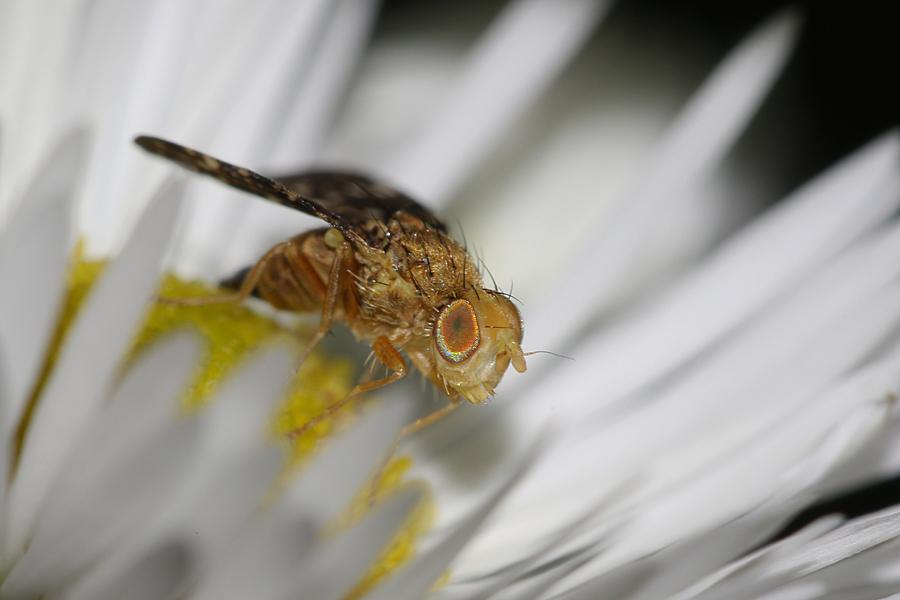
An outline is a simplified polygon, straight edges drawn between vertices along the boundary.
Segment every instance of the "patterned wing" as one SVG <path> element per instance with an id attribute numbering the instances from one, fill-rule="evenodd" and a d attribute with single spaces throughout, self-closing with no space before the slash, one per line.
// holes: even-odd
<path id="1" fill-rule="evenodd" d="M 446 233 L 446 226 L 435 214 L 404 194 L 361 175 L 333 172 L 309 172 L 275 179 L 300 196 L 312 198 L 320 205 L 349 222 L 367 241 L 368 245 L 383 249 L 387 241 L 385 237 L 385 225 L 399 214 L 407 214 L 417 218 L 425 227 Z"/>
<path id="2" fill-rule="evenodd" d="M 272 201 L 323 219 L 356 244 L 371 246 L 364 232 L 360 230 L 359 224 L 345 218 L 314 199 L 291 190 L 280 183 L 244 168 L 235 166 L 194 150 L 155 137 L 141 136 L 134 140 L 140 146 L 149 152 L 166 158 L 186 168 L 214 178 L 228 185 Z"/>

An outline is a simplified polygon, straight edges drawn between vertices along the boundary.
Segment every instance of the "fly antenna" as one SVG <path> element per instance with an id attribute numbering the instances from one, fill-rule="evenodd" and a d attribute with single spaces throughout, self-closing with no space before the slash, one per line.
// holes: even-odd
<path id="1" fill-rule="evenodd" d="M 568 360 L 575 361 L 574 358 L 563 355 L 558 354 L 550 351 L 546 351 L 536 350 L 538 351 L 533 351 L 525 353 L 524 352 L 524 356 L 530 356 L 536 354 L 547 354 Z"/>

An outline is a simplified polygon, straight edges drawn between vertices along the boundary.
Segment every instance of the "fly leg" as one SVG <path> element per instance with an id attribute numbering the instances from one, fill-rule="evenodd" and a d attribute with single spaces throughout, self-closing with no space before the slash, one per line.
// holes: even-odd
<path id="1" fill-rule="evenodd" d="M 373 505 L 379 484 L 390 461 L 398 449 L 401 442 L 405 437 L 422 429 L 440 420 L 454 411 L 461 404 L 461 398 L 457 395 L 449 399 L 450 403 L 446 406 L 421 418 L 407 425 L 398 433 L 375 473 L 370 484 L 368 498 L 369 507 Z"/>
<path id="2" fill-rule="evenodd" d="M 316 332 L 300 356 L 298 365 L 302 365 L 315 347 L 327 334 L 331 329 L 338 298 L 345 285 L 350 285 L 349 278 L 344 276 L 343 266 L 345 259 L 351 255 L 352 249 L 349 243 L 344 241 L 336 249 L 326 288 L 326 293 L 322 308 L 321 319 Z M 404 362 L 402 366 L 405 373 L 406 366 Z M 294 249 L 290 249 L 291 254 L 295 253 Z"/>
<path id="3" fill-rule="evenodd" d="M 185 306 L 198 306 L 240 302 L 249 297 L 257 286 L 269 262 L 278 255 L 289 251 L 293 248 L 291 240 L 278 244 L 269 250 L 250 270 L 242 282 L 238 290 L 232 293 L 212 296 L 193 298 L 163 298 L 157 297 L 156 301 L 162 304 Z"/>
<path id="4" fill-rule="evenodd" d="M 343 398 L 330 405 L 321 413 L 300 427 L 287 433 L 288 437 L 293 440 L 333 414 L 357 396 L 362 393 L 382 387 L 400 379 L 407 374 L 407 366 L 405 360 L 385 336 L 380 336 L 373 342 L 373 350 L 380 361 L 394 372 L 383 378 L 358 384 Z"/>

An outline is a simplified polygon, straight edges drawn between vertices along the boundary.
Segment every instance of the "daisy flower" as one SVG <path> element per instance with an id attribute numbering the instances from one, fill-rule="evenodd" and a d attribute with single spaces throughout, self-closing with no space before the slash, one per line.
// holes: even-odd
<path id="1" fill-rule="evenodd" d="M 767 191 L 731 154 L 791 56 L 802 21 L 794 12 L 775 13 L 706 70 L 695 58 L 628 48 L 626 28 L 603 22 L 611 5 L 603 0 L 511 0 L 496 12 L 442 7 L 428 36 L 416 25 L 418 5 L 395 11 L 370 43 L 379 7 L 373 0 L 67 2 L 7 2 L 0 10 L 0 374 L 2 598 L 444 598 L 883 598 L 898 590 L 900 507 L 848 521 L 831 515 L 773 543 L 784 523 L 816 500 L 898 472 L 897 427 L 900 230 L 892 218 L 900 201 L 900 137 L 894 131 L 877 138 L 756 215 L 752 207 Z M 574 358 L 533 355 L 527 373 L 507 376 L 493 403 L 466 408 L 407 442 L 372 509 L 353 503 L 403 424 L 440 403 L 407 384 L 387 387 L 373 408 L 343 415 L 289 447 L 272 432 L 294 428 L 354 385 L 347 361 L 316 352 L 294 378 L 295 336 L 284 334 L 284 317 L 260 306 L 152 307 L 163 269 L 171 271 L 162 294 L 205 295 L 211 283 L 251 263 L 274 244 L 318 224 L 314 219 L 184 175 L 140 153 L 130 141 L 141 133 L 161 136 L 264 173 L 325 166 L 367 172 L 456 218 L 500 283 L 513 279 L 526 324 L 525 346 Z M 359 345 L 338 334 L 329 347 L 354 352 Z"/>

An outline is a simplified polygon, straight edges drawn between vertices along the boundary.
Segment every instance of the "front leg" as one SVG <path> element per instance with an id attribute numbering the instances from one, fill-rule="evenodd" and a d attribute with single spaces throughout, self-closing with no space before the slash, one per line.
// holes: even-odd
<path id="1" fill-rule="evenodd" d="M 405 360 L 386 337 L 382 335 L 375 339 L 373 343 L 373 350 L 378 359 L 394 372 L 386 377 L 372 381 L 359 383 L 343 398 L 330 405 L 321 413 L 300 427 L 287 433 L 288 437 L 293 440 L 330 416 L 345 405 L 352 399 L 359 394 L 379 388 L 394 382 L 405 376 L 408 371 Z"/>
<path id="2" fill-rule="evenodd" d="M 442 408 L 414 421 L 403 428 L 398 434 L 394 440 L 390 448 L 382 460 L 371 481 L 368 496 L 368 503 L 370 507 L 374 504 L 379 484 L 391 459 L 396 452 L 400 444 L 405 437 L 422 429 L 442 419 L 451 413 L 460 405 L 461 399 L 459 395 L 456 395 L 449 399 L 449 404 Z"/>

